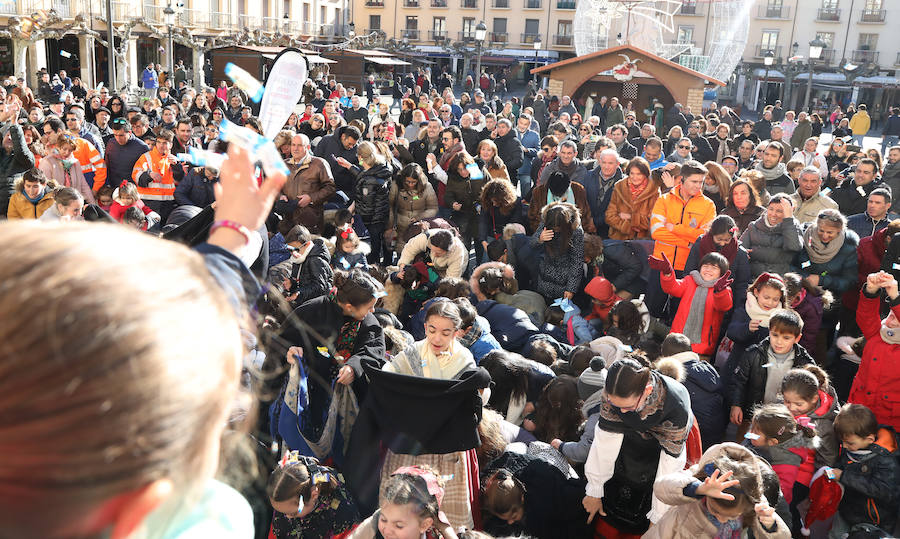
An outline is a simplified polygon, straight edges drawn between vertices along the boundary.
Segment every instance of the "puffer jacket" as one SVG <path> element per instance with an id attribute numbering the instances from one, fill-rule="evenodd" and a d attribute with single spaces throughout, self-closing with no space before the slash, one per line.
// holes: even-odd
<path id="1" fill-rule="evenodd" d="M 778 477 L 783 495 L 788 503 L 792 503 L 793 487 L 798 478 L 801 466 L 807 454 L 813 447 L 813 438 L 807 438 L 801 431 L 778 445 L 754 447 L 746 440 L 747 445 L 770 464 Z"/>
<path id="2" fill-rule="evenodd" d="M 733 259 L 728 260 L 730 267 L 731 277 L 734 281 L 730 288 L 733 293 L 733 306 L 744 306 L 747 294 L 747 291 L 751 281 L 750 276 L 750 255 L 742 245 L 738 244 L 737 250 Z M 699 263 L 701 258 L 700 240 L 691 247 L 684 269 L 685 275 L 694 270 L 699 270 Z"/>
<path id="3" fill-rule="evenodd" d="M 438 212 L 437 196 L 431 184 L 425 181 L 421 188 L 421 192 L 411 192 L 399 187 L 401 181 L 391 183 L 389 198 L 390 215 L 389 224 L 401 235 L 411 224 L 417 221 L 436 217 Z"/>
<path id="4" fill-rule="evenodd" d="M 765 212 L 760 218 L 753 222 L 741 236 L 740 241 L 743 247 L 750 252 L 751 280 L 764 272 L 783 274 L 791 270 L 791 262 L 796 253 L 802 250 L 802 238 L 798 224 L 793 217 L 787 218 L 771 229 L 765 223 L 766 216 Z"/>
<path id="5" fill-rule="evenodd" d="M 739 358 L 732 374 L 727 393 L 729 407 L 737 406 L 742 408 L 746 415 L 750 413 L 754 405 L 763 403 L 768 372 L 764 365 L 768 364 L 769 339 L 767 338 L 761 342 L 747 348 Z M 815 364 L 814 360 L 807 351 L 796 343 L 793 348 L 794 357 L 792 361 L 792 368 L 800 368 L 809 364 Z"/>
<path id="6" fill-rule="evenodd" d="M 900 355 L 900 344 L 892 344 L 884 341 L 881 336 L 880 300 L 878 296 L 870 297 L 863 288 L 856 313 L 856 321 L 866 339 L 866 343 L 859 369 L 854 379 L 848 401 L 865 405 L 873 411 L 879 422 L 900 430 L 900 366 L 896 360 Z M 900 317 L 900 298 L 889 303 L 895 316 Z"/>
<path id="7" fill-rule="evenodd" d="M 885 530 L 891 530 L 897 521 L 898 494 L 897 485 L 900 480 L 897 456 L 879 443 L 874 443 L 867 448 L 872 452 L 858 459 L 850 458 L 846 450 L 842 450 L 839 461 L 835 467 L 844 470 L 839 481 L 845 490 L 838 509 L 840 516 L 851 526 L 860 523 L 871 523 Z M 880 429 L 879 439 L 894 435 L 887 429 Z"/>
<path id="8" fill-rule="evenodd" d="M 805 277 L 812 275 L 820 275 L 819 286 L 833 293 L 837 302 L 843 293 L 855 286 L 857 279 L 857 251 L 859 243 L 859 236 L 851 230 L 845 228 L 845 237 L 844 242 L 838 252 L 830 261 L 822 263 L 814 263 L 809 258 L 808 251 L 804 248 L 795 254 L 791 270 Z M 804 229 L 808 228 L 812 224 L 807 224 Z"/>
<path id="9" fill-rule="evenodd" d="M 505 136 L 494 139 L 498 149 L 498 155 L 510 172 L 510 176 L 515 177 L 524 160 L 524 155 L 523 146 L 512 129 Z"/>
<path id="10" fill-rule="evenodd" d="M 724 314 L 732 309 L 733 298 L 731 288 L 727 287 L 717 293 L 710 288 L 707 292 L 703 309 L 702 327 L 700 341 L 691 345 L 693 351 L 699 354 L 710 355 L 714 353 L 719 337 Z M 683 333 L 693 305 L 692 300 L 699 287 L 691 275 L 687 275 L 682 279 L 677 279 L 673 273 L 660 275 L 660 283 L 663 291 L 672 296 L 681 298 L 672 326 L 672 332 Z"/>
<path id="11" fill-rule="evenodd" d="M 816 296 L 811 293 L 807 292 L 803 300 L 797 305 L 792 307 L 800 316 L 803 322 L 803 328 L 801 337 L 799 344 L 808 350 L 815 350 L 817 341 L 817 337 L 821 327 L 824 307 L 822 296 Z"/>
<path id="12" fill-rule="evenodd" d="M 292 305 L 299 306 L 309 300 L 326 295 L 333 282 L 333 271 L 330 265 L 331 256 L 323 239 L 315 239 L 311 248 L 301 265 L 299 272 L 294 278 L 297 282 L 296 289 L 298 296 Z M 269 269 L 269 282 L 280 287 L 282 278 L 291 276 L 293 268 L 293 258 L 289 258 Z M 284 291 L 284 295 L 288 295 L 290 291 Z"/>
<path id="13" fill-rule="evenodd" d="M 646 188 L 633 199 L 627 178 L 620 180 L 614 185 L 611 198 L 605 213 L 605 219 L 608 226 L 609 238 L 618 240 L 645 239 L 650 238 L 650 215 L 660 195 L 659 187 L 649 178 Z M 618 215 L 621 213 L 627 213 L 631 215 L 630 219 L 624 220 Z"/>
<path id="14" fill-rule="evenodd" d="M 654 495 L 664 503 L 672 506 L 653 527 L 643 535 L 643 539 L 690 539 L 716 537 L 717 531 L 704 510 L 701 499 L 685 495 L 685 489 L 697 484 L 696 474 L 707 465 L 722 457 L 749 464 L 752 469 L 759 458 L 748 449 L 733 443 L 725 443 L 710 447 L 702 456 L 700 462 L 687 470 L 670 474 L 657 478 L 654 487 Z M 749 527 L 744 530 L 741 537 L 746 537 L 750 531 L 758 539 L 788 539 L 791 535 L 790 529 L 776 512 L 774 529 L 767 531 L 755 517 Z"/>
<path id="15" fill-rule="evenodd" d="M 677 185 L 672 190 L 658 198 L 653 207 L 650 222 L 650 235 L 655 241 L 653 256 L 662 259 L 662 253 L 666 254 L 676 270 L 680 271 L 684 269 L 691 247 L 705 232 L 704 228 L 716 217 L 715 203 L 700 193 L 685 202 L 680 193 L 681 186 Z M 670 231 L 665 226 L 670 223 L 674 225 L 674 229 Z"/>
<path id="16" fill-rule="evenodd" d="M 836 437 L 833 426 L 834 420 L 840 409 L 840 403 L 834 389 L 829 387 L 827 392 L 819 389 L 818 394 L 819 405 L 806 416 L 813 422 L 815 432 L 819 439 L 818 446 L 807 450 L 805 458 L 798 471 L 796 482 L 809 486 L 816 470 L 823 466 L 833 466 L 839 455 L 839 442 Z"/>
<path id="17" fill-rule="evenodd" d="M 711 362 L 701 361 L 697 353 L 690 351 L 673 355 L 672 358 L 682 363 L 686 375 L 682 382 L 690 394 L 691 398 L 691 408 L 699 426 L 704 450 L 724 439 L 728 419 L 725 413 L 725 404 L 724 387 L 719 372 Z"/>
<path id="18" fill-rule="evenodd" d="M 830 193 L 830 197 L 838 204 L 838 208 L 845 216 L 849 216 L 865 212 L 867 208 L 867 204 L 868 198 L 872 191 L 880 187 L 885 187 L 881 177 L 877 177 L 866 185 L 857 185 L 854 180 L 848 179 L 840 186 Z"/>
<path id="19" fill-rule="evenodd" d="M 478 314 L 489 322 L 492 334 L 504 349 L 517 353 L 523 350 L 531 336 L 539 333 L 539 329 L 524 311 L 515 307 L 487 299 L 478 302 L 475 306 Z"/>
<path id="20" fill-rule="evenodd" d="M 43 196 L 36 204 L 31 202 L 24 194 L 24 185 L 23 181 L 20 177 L 16 182 L 15 187 L 15 191 L 9 200 L 7 218 L 10 219 L 37 219 L 48 209 L 54 204 L 53 192 L 56 186 L 54 182 L 45 187 Z"/>
<path id="21" fill-rule="evenodd" d="M 21 126 L 15 123 L 8 123 L 0 127 L 0 141 L 9 131 L 13 145 L 12 151 L 8 151 L 0 145 L 0 216 L 7 215 L 10 202 L 16 191 L 16 181 L 25 172 L 35 166 L 35 157 L 26 144 Z"/>
<path id="22" fill-rule="evenodd" d="M 357 214 L 361 216 L 365 224 L 375 224 L 387 222 L 390 210 L 389 195 L 391 187 L 391 170 L 384 164 L 377 164 L 367 170 L 360 170 L 356 178 L 355 185 L 356 193 L 355 198 L 356 204 L 355 209 Z"/>

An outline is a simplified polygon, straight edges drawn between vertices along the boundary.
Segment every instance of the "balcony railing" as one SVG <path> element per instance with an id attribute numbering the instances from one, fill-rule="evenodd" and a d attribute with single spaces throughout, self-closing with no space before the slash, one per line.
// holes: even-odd
<path id="1" fill-rule="evenodd" d="M 492 0 L 491 4 L 493 8 L 506 9 L 510 7 L 509 0 Z"/>
<path id="2" fill-rule="evenodd" d="M 210 12 L 210 26 L 213 28 L 222 29 L 231 28 L 232 24 L 232 16 L 230 13 L 216 12 Z"/>
<path id="3" fill-rule="evenodd" d="M 886 10 L 864 9 L 861 13 L 860 23 L 884 23 L 886 15 Z"/>
<path id="4" fill-rule="evenodd" d="M 566 10 L 576 10 L 576 2 L 572 0 L 558 0 L 556 5 L 557 9 Z"/>
<path id="5" fill-rule="evenodd" d="M 365 4 L 363 4 L 367 7 L 384 7 L 384 0 L 365 0 Z"/>
<path id="6" fill-rule="evenodd" d="M 832 48 L 823 49 L 820 57 L 818 61 L 823 63 L 829 65 L 835 61 L 836 50 Z"/>
<path id="7" fill-rule="evenodd" d="M 557 34 L 553 36 L 553 41 L 554 45 L 564 47 L 569 47 L 573 46 L 574 39 L 572 35 L 561 35 Z"/>
<path id="8" fill-rule="evenodd" d="M 507 43 L 509 34 L 505 32 L 490 32 L 489 37 L 490 42 L 495 43 Z"/>
<path id="9" fill-rule="evenodd" d="M 840 20 L 841 10 L 838 8 L 819 8 L 817 14 L 817 21 L 826 22 L 839 22 Z"/>
<path id="10" fill-rule="evenodd" d="M 416 8 L 420 7 L 420 0 L 403 0 L 403 6 L 407 8 Z"/>
<path id="11" fill-rule="evenodd" d="M 428 34 L 429 36 L 429 40 L 434 41 L 441 41 L 446 40 L 448 36 L 448 32 L 445 30 L 429 30 Z"/>
<path id="12" fill-rule="evenodd" d="M 143 18 L 149 21 L 165 22 L 165 17 L 163 12 L 164 6 L 161 6 L 150 3 L 144 3 L 142 7 Z"/>
<path id="13" fill-rule="evenodd" d="M 533 44 L 537 40 L 540 35 L 539 33 L 522 33 L 520 42 L 524 44 Z"/>
<path id="14" fill-rule="evenodd" d="M 541 0 L 525 0 L 524 4 L 524 8 L 527 9 L 541 9 L 541 4 L 542 4 Z"/>
<path id="15" fill-rule="evenodd" d="M 764 58 L 767 52 L 771 51 L 773 55 L 776 60 L 781 56 L 781 46 L 771 46 L 759 44 L 755 46 L 755 58 Z"/>
<path id="16" fill-rule="evenodd" d="M 420 38 L 420 30 L 413 28 L 408 28 L 403 31 L 404 37 L 411 41 L 418 41 Z"/>
<path id="17" fill-rule="evenodd" d="M 432 8 L 447 8 L 448 6 L 448 1 L 446 0 L 430 0 L 430 4 Z"/>
<path id="18" fill-rule="evenodd" d="M 470 31 L 464 31 L 458 32 L 458 38 L 460 41 L 469 42 L 475 41 L 475 31 L 474 30 Z"/>
<path id="19" fill-rule="evenodd" d="M 763 5 L 758 7 L 758 18 L 769 19 L 790 19 L 790 6 L 775 6 Z"/>
<path id="20" fill-rule="evenodd" d="M 270 32 L 281 31 L 283 28 L 282 21 L 283 23 L 284 19 L 277 17 L 263 17 L 262 21 L 262 25 L 263 29 Z"/>
<path id="21" fill-rule="evenodd" d="M 466 9 L 476 9 L 480 6 L 477 4 L 479 4 L 478 0 L 460 0 L 460 7 Z"/>
<path id="22" fill-rule="evenodd" d="M 261 21 L 259 17 L 255 16 L 247 15 L 243 14 L 239 14 L 237 17 L 238 28 L 242 29 L 245 28 L 252 30 L 261 26 Z"/>
<path id="23" fill-rule="evenodd" d="M 374 32 L 383 32 L 383 29 L 379 28 L 368 28 L 365 30 L 365 34 L 370 34 Z"/>
<path id="24" fill-rule="evenodd" d="M 858 63 L 873 63 L 877 64 L 879 55 L 879 51 L 865 50 L 853 50 L 852 53 L 852 61 Z"/>

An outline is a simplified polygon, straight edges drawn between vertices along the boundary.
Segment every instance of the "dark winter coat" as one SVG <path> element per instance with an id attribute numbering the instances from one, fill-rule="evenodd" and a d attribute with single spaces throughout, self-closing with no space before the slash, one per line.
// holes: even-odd
<path id="1" fill-rule="evenodd" d="M 538 539 L 554 539 L 560 537 L 575 539 L 593 537 L 593 529 L 587 522 L 587 515 L 581 503 L 584 496 L 585 480 L 578 478 L 567 478 L 554 466 L 548 462 L 535 456 L 509 452 L 505 452 L 490 463 L 481 473 L 482 478 L 487 478 L 500 469 L 510 472 L 517 481 L 524 486 L 524 519 L 515 525 L 529 536 Z M 485 522 L 486 530 L 506 535 L 505 523 L 496 519 L 489 519 Z M 493 528 L 499 524 L 498 530 Z"/>
<path id="2" fill-rule="evenodd" d="M 0 128 L 0 141 L 8 131 L 11 136 L 13 147 L 12 152 L 0 147 L 0 216 L 6 216 L 10 199 L 15 191 L 15 182 L 22 174 L 35 166 L 35 156 L 26 145 L 21 125 L 8 123 Z"/>
<path id="3" fill-rule="evenodd" d="M 597 234 L 604 238 L 608 237 L 609 229 L 605 221 L 605 217 L 606 211 L 610 203 L 614 186 L 623 176 L 621 168 L 617 167 L 616 171 L 610 179 L 603 179 L 601 174 L 600 167 L 596 166 L 593 170 L 589 171 L 587 176 L 582 180 L 577 181 L 584 188 Z"/>
<path id="4" fill-rule="evenodd" d="M 341 135 L 347 127 L 340 127 L 331 135 L 323 136 L 315 148 L 315 155 L 325 160 L 329 164 L 337 190 L 342 191 L 350 197 L 355 193 L 354 184 L 355 178 L 353 172 L 349 169 L 345 169 L 337 164 L 336 157 L 342 157 L 351 163 L 357 164 L 358 160 L 355 146 L 350 149 L 346 149 L 341 141 Z"/>
<path id="5" fill-rule="evenodd" d="M 390 209 L 389 202 L 389 197 L 391 185 L 391 170 L 384 164 L 377 164 L 367 170 L 357 169 L 358 173 L 355 182 L 355 189 L 356 213 L 360 215 L 366 225 L 382 223 L 387 222 Z"/>
<path id="6" fill-rule="evenodd" d="M 574 293 L 579 292 L 583 275 L 584 253 L 584 230 L 580 227 L 573 231 L 567 248 L 562 253 L 552 253 L 547 246 L 552 242 L 556 242 L 556 238 L 542 245 L 538 239 L 545 226 L 541 224 L 535 231 L 532 237 L 532 245 L 536 247 L 543 246 L 544 255 L 539 265 L 539 269 L 534 289 L 549 301 L 561 298 L 564 292 L 568 291 Z"/>
<path id="7" fill-rule="evenodd" d="M 766 338 L 761 342 L 746 349 L 739 359 L 732 374 L 727 393 L 726 392 L 729 407 L 738 406 L 743 409 L 745 413 L 750 413 L 753 406 L 763 402 L 768 372 L 764 366 L 768 363 L 769 338 Z M 793 348 L 794 355 L 792 368 L 800 368 L 808 364 L 816 363 L 806 350 L 796 343 Z"/>
<path id="8" fill-rule="evenodd" d="M 900 467 L 896 456 L 877 444 L 871 444 L 868 448 L 872 452 L 856 461 L 850 458 L 846 450 L 842 449 L 839 461 L 835 467 L 843 471 L 839 481 L 844 488 L 844 494 L 838 507 L 839 514 L 850 526 L 861 523 L 871 523 L 885 530 L 891 530 L 897 521 L 899 496 L 897 486 L 900 481 Z"/>
<path id="9" fill-rule="evenodd" d="M 823 263 L 815 263 L 811 261 L 805 248 L 798 252 L 794 257 L 791 270 L 805 277 L 812 275 L 820 275 L 819 286 L 832 292 L 837 302 L 844 292 L 854 287 L 857 280 L 857 251 L 859 243 L 859 238 L 853 230 L 846 229 L 845 234 L 845 240 L 838 252 L 830 261 Z M 811 224 L 807 224 L 804 228 L 808 228 Z"/>
<path id="10" fill-rule="evenodd" d="M 728 420 L 725 407 L 725 388 L 719 373 L 713 364 L 700 360 L 698 355 L 693 352 L 682 352 L 671 357 L 682 363 L 686 375 L 682 382 L 690 394 L 691 409 L 697 421 L 701 434 L 703 450 L 723 441 Z"/>
<path id="11" fill-rule="evenodd" d="M 834 190 L 830 195 L 831 197 L 838 205 L 839 210 L 846 216 L 852 215 L 865 212 L 867 208 L 868 195 L 877 188 L 884 187 L 881 177 L 876 177 L 873 181 L 865 185 L 859 186 L 851 179 L 846 180 L 842 185 Z"/>
<path id="12" fill-rule="evenodd" d="M 114 138 L 106 147 L 106 153 L 105 157 L 107 172 L 106 185 L 117 188 L 122 180 L 131 180 L 134 166 L 143 154 L 150 151 L 150 147 L 143 141 L 132 135 L 125 145 L 120 145 Z"/>
<path id="13" fill-rule="evenodd" d="M 174 196 L 177 205 L 191 205 L 203 208 L 213 203 L 215 199 L 214 187 L 218 181 L 212 181 L 208 180 L 202 168 L 198 169 L 191 169 L 188 173 L 176 188 Z"/>
<path id="14" fill-rule="evenodd" d="M 525 209 L 521 198 L 517 198 L 510 213 L 505 215 L 498 207 L 483 207 L 480 216 L 480 225 L 479 229 L 480 235 L 479 241 L 486 241 L 489 243 L 494 240 L 502 237 L 504 228 L 507 224 L 514 223 L 522 224 L 527 230 L 529 225 Z"/>
<path id="15" fill-rule="evenodd" d="M 504 349 L 519 353 L 526 345 L 530 337 L 539 333 L 539 329 L 531 320 L 525 312 L 518 308 L 491 300 L 482 300 L 476 304 L 476 309 L 479 315 L 489 321 L 491 332 Z"/>
<path id="16" fill-rule="evenodd" d="M 287 264 L 293 280 L 297 281 L 296 289 L 298 296 L 294 303 L 296 305 L 301 305 L 307 301 L 326 295 L 333 283 L 333 271 L 330 265 L 330 254 L 322 239 L 314 239 L 313 246 L 302 264 L 298 273 L 294 276 L 292 258 L 280 264 Z"/>
<path id="17" fill-rule="evenodd" d="M 821 296 L 816 296 L 811 293 L 807 292 L 803 301 L 797 305 L 792 307 L 800 316 L 803 322 L 803 328 L 801 337 L 799 344 L 808 350 L 815 350 L 817 343 L 817 337 L 822 324 L 823 308 L 824 308 L 823 301 Z"/>
<path id="18" fill-rule="evenodd" d="M 802 251 L 802 239 L 798 223 L 793 217 L 786 218 L 780 223 L 774 227 L 770 228 L 765 224 L 766 217 L 765 213 L 749 226 L 740 237 L 741 244 L 750 254 L 751 279 L 765 272 L 782 274 L 791 270 L 791 262 L 796 253 Z"/>
<path id="19" fill-rule="evenodd" d="M 744 212 L 740 212 L 734 205 L 728 205 L 719 213 L 732 217 L 741 233 L 742 233 L 748 228 L 751 223 L 761 217 L 765 212 L 765 208 L 758 206 L 749 207 L 744 210 Z"/>
<path id="20" fill-rule="evenodd" d="M 522 145 L 518 139 L 514 130 L 511 128 L 507 135 L 494 139 L 498 149 L 498 155 L 510 172 L 510 176 L 515 177 L 524 160 L 524 153 Z"/>

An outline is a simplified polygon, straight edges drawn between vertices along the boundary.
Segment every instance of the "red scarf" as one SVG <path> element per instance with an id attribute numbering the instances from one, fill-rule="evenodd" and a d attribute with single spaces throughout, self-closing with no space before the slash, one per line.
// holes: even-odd
<path id="1" fill-rule="evenodd" d="M 706 233 L 700 238 L 700 251 L 698 260 L 704 258 L 702 257 L 711 252 L 717 252 L 721 254 L 733 265 L 736 255 L 738 246 L 737 241 L 733 236 L 729 243 L 720 249 L 717 246 L 713 240 L 712 234 Z"/>
<path id="2" fill-rule="evenodd" d="M 644 176 L 644 180 L 639 185 L 635 186 L 628 180 L 627 184 L 631 193 L 632 200 L 635 200 L 646 188 L 649 182 L 649 178 L 645 177 Z"/>

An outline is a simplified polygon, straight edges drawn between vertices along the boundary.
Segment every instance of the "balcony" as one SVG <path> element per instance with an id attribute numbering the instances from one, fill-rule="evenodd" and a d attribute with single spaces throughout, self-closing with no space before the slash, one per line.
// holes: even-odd
<path id="1" fill-rule="evenodd" d="M 420 6 L 420 0 L 403 0 L 403 6 L 406 8 L 419 8 Z"/>
<path id="2" fill-rule="evenodd" d="M 861 11 L 861 16 L 859 22 L 862 23 L 874 23 L 879 24 L 885 22 L 886 10 L 865 9 Z"/>
<path id="3" fill-rule="evenodd" d="M 178 14 L 177 23 L 183 26 L 197 26 L 206 25 L 208 20 L 206 16 L 207 12 L 203 10 L 195 9 L 182 9 L 180 13 Z"/>
<path id="4" fill-rule="evenodd" d="M 227 29 L 232 27 L 232 16 L 230 13 L 216 12 L 210 12 L 210 27 L 217 29 Z"/>
<path id="5" fill-rule="evenodd" d="M 822 50 L 822 53 L 818 61 L 825 64 L 825 65 L 829 65 L 835 62 L 836 50 L 832 48 L 826 48 Z"/>
<path id="6" fill-rule="evenodd" d="M 764 58 L 767 52 L 771 51 L 776 61 L 781 55 L 782 46 L 773 46 L 758 44 L 755 48 L 755 52 L 754 54 L 755 58 Z"/>
<path id="7" fill-rule="evenodd" d="M 541 9 L 541 0 L 525 0 L 524 4 L 524 8 L 527 9 Z"/>
<path id="8" fill-rule="evenodd" d="M 271 32 L 282 31 L 284 27 L 282 23 L 284 19 L 277 17 L 263 17 L 262 22 L 262 26 L 265 31 Z"/>
<path id="9" fill-rule="evenodd" d="M 855 63 L 872 63 L 877 64 L 879 56 L 879 51 L 865 50 L 853 50 L 851 59 Z"/>
<path id="10" fill-rule="evenodd" d="M 538 33 L 522 33 L 520 42 L 524 44 L 533 44 L 539 38 L 540 34 Z"/>
<path id="11" fill-rule="evenodd" d="M 321 37 L 331 37 L 335 36 L 335 24 L 323 24 L 319 26 L 318 35 Z"/>
<path id="12" fill-rule="evenodd" d="M 506 9 L 510 8 L 509 0 L 491 0 L 491 4 L 493 8 L 498 9 Z"/>
<path id="13" fill-rule="evenodd" d="M 819 8 L 817 14 L 817 21 L 822 22 L 840 22 L 841 9 L 837 8 Z"/>
<path id="14" fill-rule="evenodd" d="M 165 21 L 165 17 L 163 12 L 164 6 L 161 6 L 150 3 L 144 3 L 142 7 L 142 12 L 144 19 L 150 21 L 163 22 Z"/>
<path id="15" fill-rule="evenodd" d="M 764 6 L 759 6 L 758 11 L 757 18 L 766 19 L 790 19 L 790 6 L 772 6 L 766 5 Z"/>
<path id="16" fill-rule="evenodd" d="M 470 31 L 464 31 L 458 32 L 458 40 L 465 42 L 475 42 L 475 31 L 474 29 Z"/>
<path id="17" fill-rule="evenodd" d="M 384 7 L 384 0 L 365 0 L 365 4 L 364 2 L 365 7 Z"/>
<path id="18" fill-rule="evenodd" d="M 430 4 L 432 8 L 447 8 L 448 4 L 447 0 L 431 0 Z"/>
<path id="19" fill-rule="evenodd" d="M 460 7 L 464 9 L 479 9 L 479 4 L 478 0 L 460 0 Z"/>
<path id="20" fill-rule="evenodd" d="M 572 0 L 558 0 L 556 5 L 557 9 L 564 10 L 576 10 L 576 2 Z"/>
<path id="21" fill-rule="evenodd" d="M 429 40 L 437 42 L 446 40 L 448 37 L 448 32 L 445 30 L 429 30 L 428 32 Z"/>
<path id="22" fill-rule="evenodd" d="M 488 36 L 491 43 L 507 43 L 509 34 L 505 32 L 492 32 L 488 34 Z"/>
<path id="23" fill-rule="evenodd" d="M 237 20 L 238 28 L 243 29 L 245 28 L 251 30 L 255 29 L 261 26 L 261 22 L 260 17 L 248 15 L 238 15 Z"/>
<path id="24" fill-rule="evenodd" d="M 420 41 L 420 31 L 415 28 L 408 28 L 404 30 L 403 36 L 407 38 L 410 41 Z"/>
<path id="25" fill-rule="evenodd" d="M 553 36 L 553 43 L 555 46 L 566 47 L 572 47 L 574 42 L 574 37 L 571 35 L 561 35 L 557 34 Z"/>

